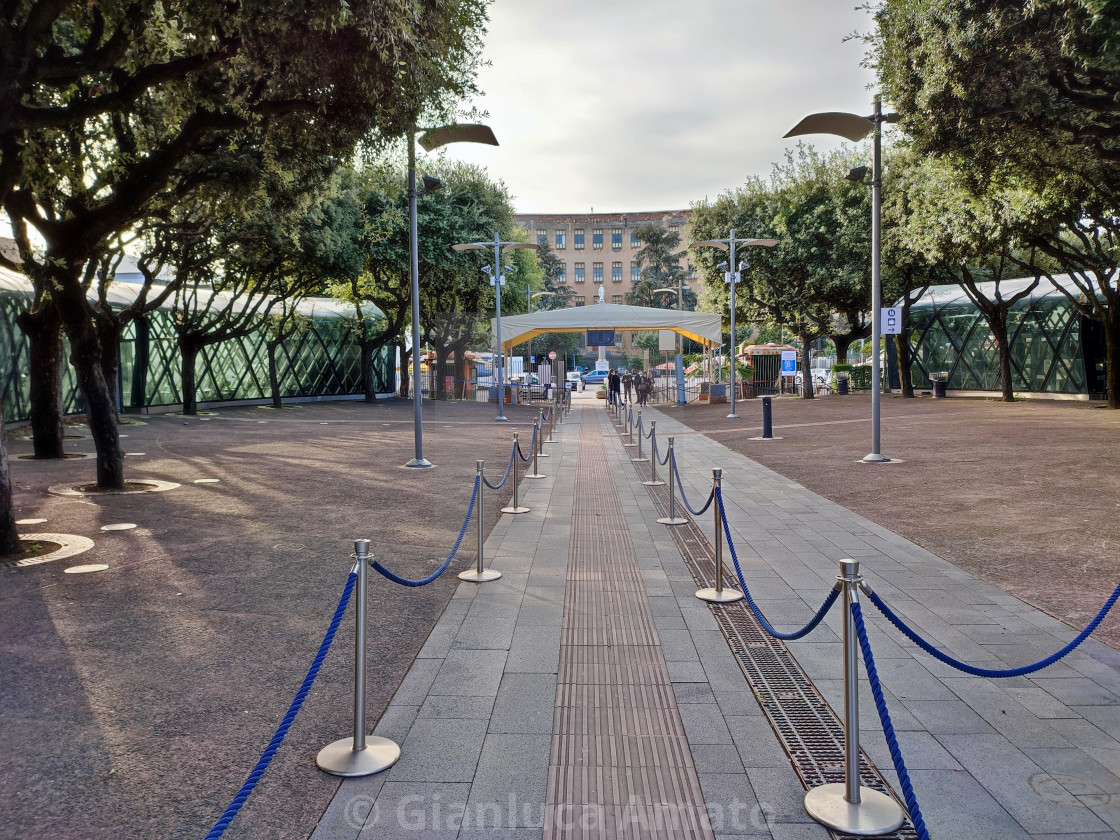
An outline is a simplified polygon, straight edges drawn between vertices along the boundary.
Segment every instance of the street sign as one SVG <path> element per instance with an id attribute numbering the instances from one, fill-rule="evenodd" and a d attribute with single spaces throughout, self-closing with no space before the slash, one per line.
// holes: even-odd
<path id="1" fill-rule="evenodd" d="M 885 307 L 880 310 L 881 314 L 881 333 L 885 335 L 896 334 L 902 334 L 902 312 L 900 307 Z"/>
<path id="2" fill-rule="evenodd" d="M 550 351 L 552 352 L 549 352 L 548 356 L 550 360 L 555 360 L 557 357 L 557 353 L 554 351 Z"/>
<path id="3" fill-rule="evenodd" d="M 797 350 L 783 350 L 781 353 L 781 375 L 791 377 L 796 376 L 797 358 Z"/>

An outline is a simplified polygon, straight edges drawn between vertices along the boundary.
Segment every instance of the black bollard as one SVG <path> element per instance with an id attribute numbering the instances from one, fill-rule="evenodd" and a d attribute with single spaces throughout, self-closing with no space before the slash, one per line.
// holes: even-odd
<path id="1" fill-rule="evenodd" d="M 773 439 L 772 428 L 772 397 L 763 395 L 762 400 L 763 411 L 762 418 L 763 431 L 762 436 L 763 439 Z"/>

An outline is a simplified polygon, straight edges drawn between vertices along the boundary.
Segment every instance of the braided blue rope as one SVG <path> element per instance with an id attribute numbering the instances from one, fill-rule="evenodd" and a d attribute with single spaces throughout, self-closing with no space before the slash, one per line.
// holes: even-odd
<path id="1" fill-rule="evenodd" d="M 1060 650 L 1037 662 L 1011 669 L 989 669 L 977 667 L 960 661 L 938 650 L 903 622 L 882 600 L 878 595 L 869 589 L 865 590 L 872 601 L 890 622 L 911 640 L 928 653 L 940 661 L 966 673 L 976 676 L 1002 678 L 1026 675 L 1040 670 L 1058 661 L 1078 647 L 1096 628 L 1106 616 L 1120 597 L 1120 584 L 1118 584 L 1107 601 L 1090 624 L 1073 640 Z"/>
<path id="2" fill-rule="evenodd" d="M 796 640 L 808 635 L 820 623 L 836 601 L 840 593 L 839 587 L 832 589 L 821 606 L 811 620 L 799 630 L 788 633 L 778 632 L 766 619 L 756 604 L 745 581 L 737 555 L 724 508 L 721 490 L 716 490 L 716 496 L 724 531 L 735 569 L 744 596 L 756 618 L 766 631 L 773 637 L 784 640 Z"/>
<path id="3" fill-rule="evenodd" d="M 257 785 L 284 739 L 316 678 L 336 634 L 357 580 L 357 572 L 351 572 L 327 632 L 309 669 L 287 712 L 261 757 L 230 804 L 206 836 L 205 840 L 219 840 Z"/>
<path id="4" fill-rule="evenodd" d="M 670 454 L 669 450 L 667 448 L 664 460 L 660 459 L 657 455 L 656 439 L 654 437 L 653 441 L 654 453 L 654 457 L 658 458 L 658 465 L 664 466 L 668 465 Z"/>
<path id="5" fill-rule="evenodd" d="M 383 566 L 377 561 L 372 562 L 372 568 L 393 582 L 410 587 L 417 587 L 429 584 L 435 580 L 447 569 L 459 548 L 468 526 L 479 491 L 479 479 L 476 475 L 471 500 L 462 527 L 452 549 L 444 562 L 437 570 L 427 577 L 419 580 L 412 580 L 397 575 Z"/>
<path id="6" fill-rule="evenodd" d="M 530 455 L 526 456 L 521 450 L 519 440 L 515 445 L 515 450 L 523 463 L 526 463 L 532 460 L 532 454 L 536 447 L 537 433 L 537 427 L 534 425 L 533 435 L 530 444 Z"/>
<path id="7" fill-rule="evenodd" d="M 515 445 L 511 450 L 510 459 L 506 468 L 505 473 L 499 483 L 495 484 L 490 483 L 484 476 L 483 481 L 486 487 L 492 490 L 498 490 L 502 488 L 506 482 L 511 472 L 513 466 L 514 460 L 518 453 L 518 447 Z"/>
<path id="8" fill-rule="evenodd" d="M 919 840 L 929 840 L 929 834 L 923 819 L 896 736 L 880 683 L 865 627 L 860 604 L 854 601 L 850 606 L 870 685 L 884 734 L 901 787 L 907 810 Z"/>
<path id="9" fill-rule="evenodd" d="M 681 500 L 685 508 L 694 516 L 699 516 L 705 513 L 711 505 L 715 497 L 714 491 L 710 493 L 708 498 L 702 508 L 698 510 L 694 510 L 688 502 L 681 481 L 675 458 L 674 457 L 672 467 L 675 475 L 677 486 Z"/>

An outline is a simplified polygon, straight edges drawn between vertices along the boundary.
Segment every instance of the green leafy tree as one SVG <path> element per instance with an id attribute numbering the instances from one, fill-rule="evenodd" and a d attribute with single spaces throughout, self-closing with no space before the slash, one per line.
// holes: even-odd
<path id="1" fill-rule="evenodd" d="M 356 0 L 329 8 L 286 0 L 228 5 L 170 0 L 103 0 L 97 3 L 55 4 L 18 0 L 5 6 L 0 54 L 0 203 L 8 216 L 21 254 L 7 266 L 24 270 L 37 288 L 32 318 L 42 317 L 27 336 L 57 349 L 60 330 L 67 334 L 97 453 L 97 482 L 102 488 L 123 488 L 123 465 L 111 394 L 101 367 L 103 350 L 87 296 L 87 264 L 100 258 L 114 237 L 207 184 L 251 182 L 283 157 L 285 170 L 312 169 L 345 155 L 373 130 L 397 135 L 416 123 L 417 114 L 470 93 L 486 6 L 479 0 L 389 8 L 372 0 Z M 42 254 L 32 248 L 31 229 L 46 243 Z"/>
<path id="2" fill-rule="evenodd" d="M 1100 322 L 1105 335 L 1109 408 L 1120 408 L 1120 291 L 1116 283 L 1120 249 L 1120 117 L 1116 104 L 1120 91 L 1120 6 L 1098 0 L 1044 0 L 1023 4 L 1000 3 L 996 0 L 889 0 L 878 6 L 869 62 L 877 69 L 883 92 L 895 105 L 919 155 L 949 155 L 979 194 L 994 192 L 987 182 L 1012 182 L 1035 193 L 1047 212 L 1046 221 L 1022 232 L 1023 245 L 1030 246 L 1021 268 L 1040 277 L 1065 272 L 1075 288 L 1062 291 L 1079 314 Z"/>

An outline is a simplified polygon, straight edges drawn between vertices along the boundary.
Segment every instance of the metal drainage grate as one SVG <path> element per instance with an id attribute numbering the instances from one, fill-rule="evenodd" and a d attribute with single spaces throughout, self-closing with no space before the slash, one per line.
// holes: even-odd
<path id="1" fill-rule="evenodd" d="M 806 790 L 825 784 L 845 782 L 843 730 L 842 722 L 810 680 L 782 641 L 769 635 L 758 622 L 748 604 L 744 601 L 709 606 L 764 713 L 779 738 Z M 698 587 L 711 586 L 715 573 L 714 552 L 704 533 L 677 501 L 677 515 L 689 519 L 686 524 L 669 529 Z M 902 802 L 867 755 L 861 749 L 860 784 L 884 793 Z M 646 486 L 660 515 L 668 515 L 668 487 Z M 893 840 L 916 840 L 917 835 L 908 819 L 897 831 L 879 836 Z M 649 463 L 632 463 L 642 481 L 651 476 Z M 738 578 L 725 567 L 725 586 L 738 588 Z M 851 838 L 855 836 L 829 829 L 834 838 Z"/>

